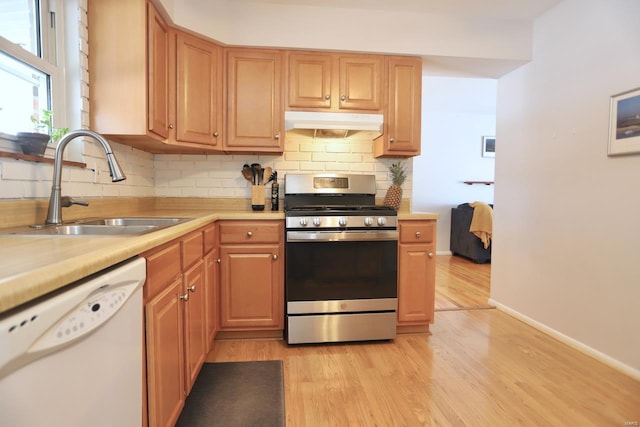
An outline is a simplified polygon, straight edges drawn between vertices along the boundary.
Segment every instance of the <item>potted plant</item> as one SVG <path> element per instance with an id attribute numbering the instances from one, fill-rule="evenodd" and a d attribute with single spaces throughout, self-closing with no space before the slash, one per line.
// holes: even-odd
<path id="1" fill-rule="evenodd" d="M 69 131 L 68 128 L 57 128 L 52 126 L 52 118 L 54 113 L 50 110 L 42 110 L 40 117 L 35 114 L 29 118 L 34 125 L 34 132 L 18 132 L 17 137 L 17 142 L 24 154 L 32 155 L 43 156 L 49 142 L 55 143 L 65 134 Z"/>
<path id="2" fill-rule="evenodd" d="M 392 177 L 392 184 L 387 191 L 383 203 L 384 206 L 391 206 L 397 211 L 400 207 L 403 191 L 401 187 L 406 178 L 406 172 L 402 163 L 399 161 L 394 163 L 389 167 Z"/>

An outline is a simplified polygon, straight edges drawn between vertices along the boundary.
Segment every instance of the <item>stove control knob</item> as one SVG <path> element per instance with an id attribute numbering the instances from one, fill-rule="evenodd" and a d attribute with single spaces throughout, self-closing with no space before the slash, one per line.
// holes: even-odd
<path id="1" fill-rule="evenodd" d="M 319 217 L 314 217 L 313 220 L 313 225 L 317 227 L 321 225 L 321 218 Z"/>
<path id="2" fill-rule="evenodd" d="M 347 225 L 347 218 L 345 217 L 340 217 L 338 221 L 339 226 L 344 227 Z"/>
<path id="3" fill-rule="evenodd" d="M 373 224 L 373 220 L 372 217 L 366 217 L 364 220 L 364 225 L 367 226 L 371 226 Z"/>
<path id="4" fill-rule="evenodd" d="M 378 217 L 377 222 L 378 226 L 382 226 L 386 225 L 387 219 L 384 217 Z"/>
<path id="5" fill-rule="evenodd" d="M 299 225 L 304 227 L 308 225 L 307 224 L 308 222 L 306 217 L 303 217 L 299 218 Z"/>

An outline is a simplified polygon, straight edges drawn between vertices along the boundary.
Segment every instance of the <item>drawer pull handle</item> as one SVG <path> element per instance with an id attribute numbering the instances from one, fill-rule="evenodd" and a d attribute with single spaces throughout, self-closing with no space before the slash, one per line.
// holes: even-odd
<path id="1" fill-rule="evenodd" d="M 421 232 L 419 231 L 415 233 L 416 238 L 420 238 L 421 236 Z"/>
<path id="2" fill-rule="evenodd" d="M 188 287 L 187 286 L 187 290 L 191 292 L 195 292 L 196 290 L 196 285 L 194 284 L 192 285 Z"/>
<path id="3" fill-rule="evenodd" d="M 273 260 L 277 260 L 278 259 L 278 255 L 277 254 L 273 254 Z"/>
<path id="4" fill-rule="evenodd" d="M 429 258 L 432 258 L 434 254 L 430 252 L 431 253 L 428 253 Z"/>
<path id="5" fill-rule="evenodd" d="M 180 299 L 185 302 L 189 300 L 189 294 L 187 293 L 183 294 L 185 295 L 180 295 Z"/>
<path id="6" fill-rule="evenodd" d="M 253 233 L 250 231 L 247 232 L 247 237 L 249 237 L 249 238 L 253 236 Z"/>

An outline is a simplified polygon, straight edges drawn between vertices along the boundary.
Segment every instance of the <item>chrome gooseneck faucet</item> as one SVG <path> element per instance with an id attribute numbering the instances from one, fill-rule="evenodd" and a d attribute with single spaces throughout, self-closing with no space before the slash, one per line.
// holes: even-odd
<path id="1" fill-rule="evenodd" d="M 62 212 L 61 181 L 63 157 L 64 150 L 69 142 L 77 137 L 84 136 L 91 137 L 98 141 L 102 146 L 105 152 L 111 177 L 113 182 L 125 180 L 126 178 L 117 161 L 110 145 L 103 137 L 96 132 L 84 129 L 78 129 L 70 132 L 64 135 L 59 141 L 55 149 L 54 162 L 53 180 L 47 216 L 44 224 L 51 225 L 57 225 L 62 224 Z"/>

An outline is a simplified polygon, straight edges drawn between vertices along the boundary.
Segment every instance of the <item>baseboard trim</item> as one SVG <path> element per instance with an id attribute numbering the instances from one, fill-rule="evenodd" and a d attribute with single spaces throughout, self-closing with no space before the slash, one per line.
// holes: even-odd
<path id="1" fill-rule="evenodd" d="M 436 251 L 436 255 L 453 255 L 453 254 L 450 250 L 448 251 Z"/>
<path id="2" fill-rule="evenodd" d="M 617 360 L 599 351 L 552 328 L 529 317 L 513 309 L 490 298 L 488 302 L 493 305 L 499 310 L 533 327 L 538 330 L 551 336 L 579 351 L 588 355 L 622 373 L 631 377 L 636 380 L 640 380 L 640 370 L 636 369 Z"/>

